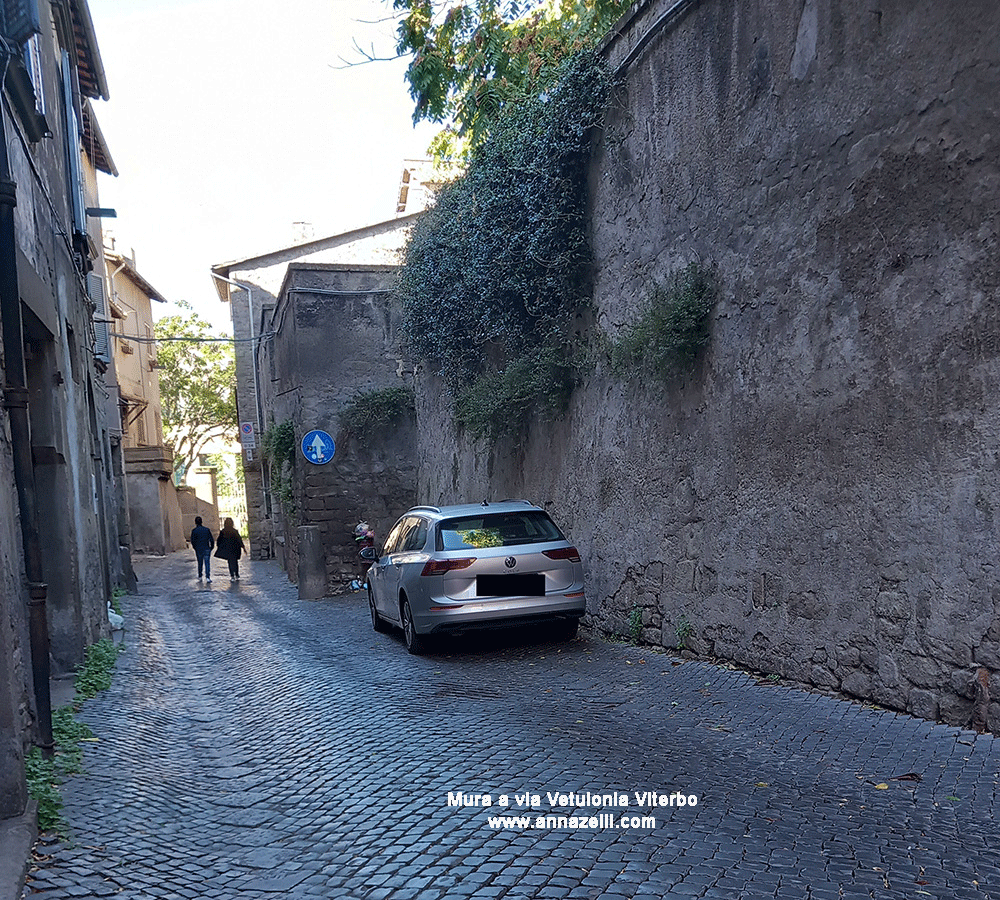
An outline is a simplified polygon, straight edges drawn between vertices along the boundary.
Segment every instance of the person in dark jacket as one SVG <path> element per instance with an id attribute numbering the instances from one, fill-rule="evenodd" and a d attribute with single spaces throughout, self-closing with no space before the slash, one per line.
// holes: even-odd
<path id="1" fill-rule="evenodd" d="M 198 580 L 202 578 L 203 570 L 207 582 L 211 582 L 210 565 L 211 552 L 215 544 L 211 531 L 202 524 L 202 519 L 199 515 L 195 520 L 195 526 L 191 533 L 190 542 L 192 548 L 196 554 L 198 569 Z"/>
<path id="2" fill-rule="evenodd" d="M 245 549 L 242 537 L 236 529 L 232 518 L 226 518 L 217 540 L 215 556 L 227 560 L 231 580 L 239 579 L 239 559 Z"/>

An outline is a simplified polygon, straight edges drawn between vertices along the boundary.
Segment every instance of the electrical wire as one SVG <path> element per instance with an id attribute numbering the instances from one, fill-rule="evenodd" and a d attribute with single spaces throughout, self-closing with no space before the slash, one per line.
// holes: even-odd
<path id="1" fill-rule="evenodd" d="M 264 333 L 251 338 L 233 338 L 217 337 L 213 338 L 195 337 L 154 337 L 146 338 L 113 332 L 109 332 L 109 336 L 137 343 L 152 344 L 171 341 L 178 342 L 201 343 L 251 343 L 273 336 L 273 332 Z"/>

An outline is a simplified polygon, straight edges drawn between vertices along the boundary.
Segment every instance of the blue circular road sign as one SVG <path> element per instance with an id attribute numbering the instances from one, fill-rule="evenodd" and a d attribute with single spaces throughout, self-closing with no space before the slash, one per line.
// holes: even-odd
<path id="1" fill-rule="evenodd" d="M 329 462 L 333 459 L 335 452 L 335 442 L 329 434 L 321 430 L 312 430 L 303 437 L 301 444 L 301 449 L 304 457 L 311 463 L 321 465 Z"/>

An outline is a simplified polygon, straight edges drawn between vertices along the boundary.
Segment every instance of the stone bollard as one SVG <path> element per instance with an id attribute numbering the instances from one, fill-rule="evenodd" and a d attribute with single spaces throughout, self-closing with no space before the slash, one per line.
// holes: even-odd
<path id="1" fill-rule="evenodd" d="M 325 556 L 323 549 L 321 532 L 318 526 L 308 525 L 298 527 L 298 594 L 300 600 L 313 600 L 327 596 L 327 582 Z"/>

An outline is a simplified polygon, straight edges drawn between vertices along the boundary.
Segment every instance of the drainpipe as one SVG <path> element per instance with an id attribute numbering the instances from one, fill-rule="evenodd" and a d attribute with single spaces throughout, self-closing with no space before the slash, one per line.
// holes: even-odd
<path id="1" fill-rule="evenodd" d="M 41 745 L 48 752 L 53 746 L 51 715 L 49 641 L 46 607 L 47 587 L 43 577 L 28 411 L 28 395 L 24 351 L 21 309 L 17 271 L 14 208 L 16 204 L 16 184 L 11 178 L 4 118 L 0 109 L 0 315 L 4 356 L 3 402 L 8 411 L 25 563 L 25 572 L 29 593 L 29 626 L 33 679 Z"/>

